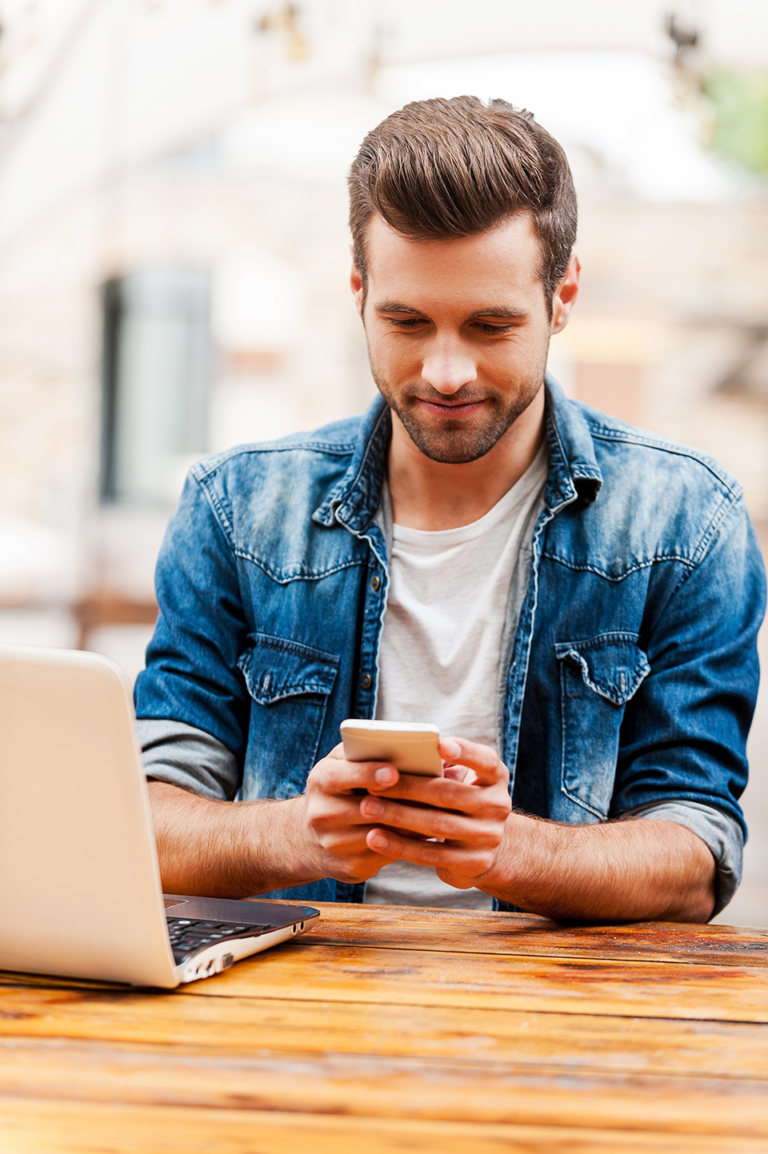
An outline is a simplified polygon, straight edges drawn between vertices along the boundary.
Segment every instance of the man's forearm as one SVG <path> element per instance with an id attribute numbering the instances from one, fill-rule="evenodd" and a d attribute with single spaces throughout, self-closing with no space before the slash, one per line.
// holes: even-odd
<path id="1" fill-rule="evenodd" d="M 211 800 L 163 782 L 150 782 L 149 786 L 162 883 L 165 892 L 239 898 L 280 887 L 295 885 L 323 876 L 322 871 L 314 872 L 306 848 L 299 845 L 296 834 L 299 824 L 295 810 L 304 799 L 239 803 Z"/>
<path id="2" fill-rule="evenodd" d="M 698 836 L 679 824 L 658 820 L 631 820 L 591 825 L 565 825 L 513 813 L 507 820 L 504 836 L 491 869 L 480 883 L 482 889 L 507 902 L 558 920 L 601 921 L 667 920 L 705 923 L 711 915 L 715 899 L 715 865 L 711 852 Z"/>

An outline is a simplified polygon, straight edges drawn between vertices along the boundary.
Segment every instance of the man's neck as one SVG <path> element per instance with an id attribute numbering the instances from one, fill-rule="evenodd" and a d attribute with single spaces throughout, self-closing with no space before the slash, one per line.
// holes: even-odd
<path id="1" fill-rule="evenodd" d="M 392 413 L 393 433 L 388 462 L 388 479 L 394 522 L 405 527 L 434 531 L 460 527 L 480 519 L 507 493 L 532 464 L 543 440 L 545 391 L 542 387 L 534 400 L 489 452 L 477 460 L 464 464 L 447 464 L 434 461 L 424 455 L 415 445 L 396 414 Z"/>

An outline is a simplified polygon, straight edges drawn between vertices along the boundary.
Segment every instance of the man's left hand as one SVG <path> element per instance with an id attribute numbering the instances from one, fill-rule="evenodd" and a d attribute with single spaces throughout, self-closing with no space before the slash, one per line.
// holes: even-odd
<path id="1" fill-rule="evenodd" d="M 368 848 L 388 859 L 405 859 L 417 864 L 433 866 L 443 881 L 461 890 L 482 885 L 482 878 L 492 865 L 512 807 L 508 791 L 509 771 L 491 747 L 456 738 L 445 738 L 440 745 L 440 754 L 446 764 L 443 777 L 437 778 L 402 774 L 394 787 L 371 791 L 360 803 L 361 814 L 368 820 L 381 823 L 367 833 Z"/>

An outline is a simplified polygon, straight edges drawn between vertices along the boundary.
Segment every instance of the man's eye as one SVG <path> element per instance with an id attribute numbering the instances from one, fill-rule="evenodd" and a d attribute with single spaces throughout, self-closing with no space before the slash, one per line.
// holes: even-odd
<path id="1" fill-rule="evenodd" d="M 424 318 L 417 317 L 401 318 L 395 318 L 389 317 L 389 321 L 394 327 L 409 329 L 424 324 Z"/>
<path id="2" fill-rule="evenodd" d="M 497 325 L 481 322 L 479 322 L 477 326 L 482 332 L 490 334 L 504 334 L 510 332 L 513 326 L 509 325 Z"/>

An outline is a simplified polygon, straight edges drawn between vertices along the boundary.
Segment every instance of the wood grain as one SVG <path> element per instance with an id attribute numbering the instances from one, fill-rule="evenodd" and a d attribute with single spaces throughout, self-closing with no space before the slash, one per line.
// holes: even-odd
<path id="1" fill-rule="evenodd" d="M 716 925 L 689 925 L 677 923 L 637 923 L 615 926 L 563 926 L 535 915 L 421 908 L 359 906 L 353 919 L 346 912 L 350 907 L 331 903 L 315 903 L 322 915 L 302 941 L 329 944 L 337 943 L 458 952 L 516 954 L 599 959 L 661 961 L 682 963 L 768 967 L 768 929 L 753 929 Z"/>
<path id="2" fill-rule="evenodd" d="M 54 1101 L 35 1101 L 7 1098 L 0 1100 L 0 1146 L 5 1154 L 122 1154 L 139 1150 L 162 1154 L 282 1154 L 308 1151 L 318 1154 L 398 1154 L 502 1154 L 649 1154 L 765 1154 L 765 1140 L 758 1138 L 668 1134 L 624 1129 L 601 1130 L 543 1125 L 531 1126 L 424 1121 L 419 1119 L 362 1118 L 292 1113 L 278 1111 L 254 1113 L 239 1109 L 219 1110 Z"/>
<path id="3" fill-rule="evenodd" d="M 517 1151 L 538 1154 L 668 1151 L 672 1154 L 743 1154 L 768 1148 L 768 932 L 697 926 L 562 927 L 529 915 L 332 906 L 307 936 L 244 962 L 218 977 L 165 993 L 22 975 L 0 975 L 0 1150 L 9 1154 L 88 1154 L 135 1151 L 234 1154 L 343 1154 L 438 1151 L 445 1154 Z"/>
<path id="4" fill-rule="evenodd" d="M 461 953 L 317 943 L 311 940 L 290 942 L 241 962 L 222 975 L 186 985 L 185 990 L 193 996 L 283 998 L 359 1001 L 363 995 L 385 1003 L 495 1008 L 669 1018 L 691 1018 L 768 1023 L 768 971 L 761 967 L 696 965 L 678 963 L 517 955 Z M 120 988 L 28 975 L 0 974 L 0 984 L 7 987 L 81 989 Z"/>
<path id="5" fill-rule="evenodd" d="M 755 1024 L 544 1013 L 496 1009 L 381 1004 L 373 1001 L 348 1002 L 266 999 L 255 997 L 199 998 L 184 992 L 158 994 L 10 988 L 0 990 L 0 1040 L 10 1046 L 22 1039 L 181 1046 L 230 1054 L 279 1053 L 400 1056 L 553 1066 L 588 1075 L 606 1069 L 633 1074 L 717 1076 L 733 1080 L 768 1078 L 768 1025 Z M 0 1061 L 3 1054 L 14 1053 L 0 1045 Z"/>
<path id="6" fill-rule="evenodd" d="M 765 1080 L 707 1077 L 627 1074 L 606 1069 L 580 1072 L 567 1063 L 542 1065 L 520 1061 L 473 1061 L 419 1057 L 259 1052 L 246 1053 L 184 1047 L 60 1043 L 22 1039 L 0 1046 L 0 1096 L 225 1109 L 272 1110 L 371 1117 L 538 1125 L 544 1118 L 549 1125 L 768 1138 L 768 1084 Z"/>
<path id="7" fill-rule="evenodd" d="M 690 965 L 663 962 L 594 960 L 515 955 L 493 955 L 316 944 L 310 940 L 300 946 L 296 943 L 245 960 L 226 973 L 188 986 L 192 996 L 246 996 L 256 988 L 260 997 L 359 1001 L 364 988 L 366 997 L 385 1003 L 420 1005 L 445 1005 L 600 1014 L 768 1022 L 768 970 L 750 967 Z"/>

